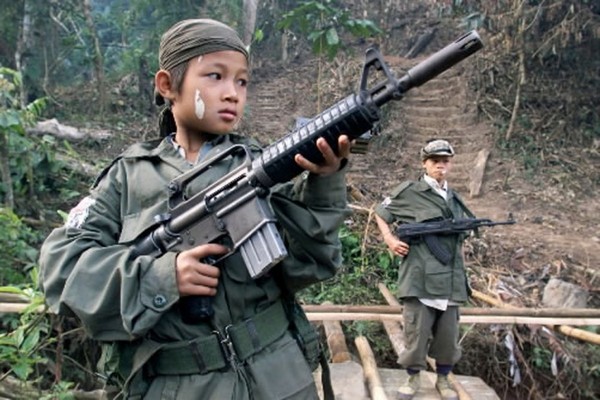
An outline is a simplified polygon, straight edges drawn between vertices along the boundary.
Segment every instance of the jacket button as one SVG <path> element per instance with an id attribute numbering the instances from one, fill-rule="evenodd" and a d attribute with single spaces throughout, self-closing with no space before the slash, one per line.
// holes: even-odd
<path id="1" fill-rule="evenodd" d="M 159 307 L 163 307 L 165 306 L 167 302 L 166 298 L 162 295 L 156 295 L 153 300 L 153 302 L 154 306 Z"/>

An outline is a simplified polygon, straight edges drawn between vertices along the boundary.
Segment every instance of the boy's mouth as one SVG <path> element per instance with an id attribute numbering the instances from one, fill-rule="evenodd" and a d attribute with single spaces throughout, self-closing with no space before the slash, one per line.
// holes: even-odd
<path id="1" fill-rule="evenodd" d="M 220 117 L 227 121 L 232 121 L 236 119 L 237 117 L 237 113 L 235 110 L 231 109 L 224 109 L 219 111 L 219 115 L 222 116 Z"/>

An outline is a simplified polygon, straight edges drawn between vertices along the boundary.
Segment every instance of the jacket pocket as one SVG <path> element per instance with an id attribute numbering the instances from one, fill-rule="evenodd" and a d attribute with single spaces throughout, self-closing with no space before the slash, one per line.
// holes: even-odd
<path id="1" fill-rule="evenodd" d="M 452 283 L 452 272 L 451 268 L 433 260 L 428 263 L 426 268 L 425 287 L 425 291 L 429 294 L 435 296 L 449 296 Z"/>

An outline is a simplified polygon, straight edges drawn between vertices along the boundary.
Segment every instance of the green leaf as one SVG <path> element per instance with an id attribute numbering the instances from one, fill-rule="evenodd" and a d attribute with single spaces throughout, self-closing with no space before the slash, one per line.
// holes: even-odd
<path id="1" fill-rule="evenodd" d="M 331 28 L 327 30 L 326 35 L 326 41 L 327 45 L 332 46 L 337 46 L 340 42 L 338 34 L 336 29 L 335 28 Z"/>
<path id="2" fill-rule="evenodd" d="M 264 31 L 261 29 L 257 29 L 254 34 L 255 41 L 257 42 L 261 42 L 264 38 Z"/>
<path id="3" fill-rule="evenodd" d="M 23 290 L 13 286 L 0 286 L 0 292 L 4 293 L 8 293 L 17 294 L 25 296 L 26 295 L 24 291 Z"/>
<path id="4" fill-rule="evenodd" d="M 20 380 L 25 381 L 32 370 L 32 369 L 28 363 L 21 361 L 19 361 L 12 366 L 12 370 L 17 376 Z"/>
<path id="5" fill-rule="evenodd" d="M 321 31 L 314 31 L 308 35 L 308 37 L 309 41 L 313 42 L 313 45 L 316 41 L 317 43 L 323 35 L 323 32 Z"/>
<path id="6" fill-rule="evenodd" d="M 36 347 L 38 345 L 40 336 L 39 331 L 40 330 L 34 329 L 30 334 L 25 337 L 22 344 L 21 345 L 20 349 L 27 354 L 31 353 Z"/>
<path id="7" fill-rule="evenodd" d="M 8 128 L 21 125 L 22 119 L 19 112 L 15 110 L 10 109 L 0 112 L 0 128 Z"/>

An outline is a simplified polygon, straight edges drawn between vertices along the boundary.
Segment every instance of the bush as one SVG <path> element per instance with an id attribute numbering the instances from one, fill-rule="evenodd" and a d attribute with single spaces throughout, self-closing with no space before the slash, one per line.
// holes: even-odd
<path id="1" fill-rule="evenodd" d="M 21 221 L 21 220 L 12 210 L 4 208 L 0 208 L 0 242 L 0 248 L 4 249 L 3 257 L 0 257 L 0 286 L 11 285 L 19 285 L 26 282 L 28 273 L 36 264 L 38 254 L 38 250 L 31 245 L 38 243 L 40 239 L 37 234 Z"/>

